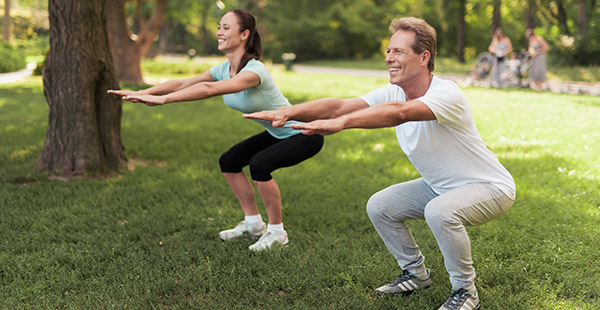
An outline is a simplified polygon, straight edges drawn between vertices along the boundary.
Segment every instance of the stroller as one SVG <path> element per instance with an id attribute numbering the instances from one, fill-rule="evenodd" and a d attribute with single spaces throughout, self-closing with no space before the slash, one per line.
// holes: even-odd
<path id="1" fill-rule="evenodd" d="M 523 51 L 521 52 L 517 52 L 512 54 L 510 60 L 505 61 L 505 66 L 500 77 L 507 85 L 516 86 L 520 87 L 524 85 L 522 85 L 522 78 L 526 75 L 527 71 L 531 65 L 531 58 L 529 53 Z"/>
<path id="2" fill-rule="evenodd" d="M 512 54 L 510 59 L 504 62 L 504 68 L 501 68 L 502 72 L 500 76 L 505 85 L 517 86 L 522 87 L 522 80 L 531 64 L 531 58 L 527 52 L 518 52 Z M 481 82 L 487 78 L 491 71 L 494 61 L 495 56 L 489 53 L 485 52 L 479 55 L 476 62 L 475 67 L 471 73 L 470 77 L 472 82 L 480 81 Z"/>
<path id="3" fill-rule="evenodd" d="M 493 64 L 494 59 L 492 54 L 485 52 L 479 55 L 474 69 L 471 74 L 472 77 L 477 80 L 481 80 L 485 79 L 490 72 Z"/>

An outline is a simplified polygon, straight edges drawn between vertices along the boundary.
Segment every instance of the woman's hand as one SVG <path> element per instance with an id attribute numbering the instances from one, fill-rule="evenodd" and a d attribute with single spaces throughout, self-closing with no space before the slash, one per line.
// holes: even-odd
<path id="1" fill-rule="evenodd" d="M 334 118 L 336 119 L 318 120 L 307 123 L 301 124 L 292 124 L 290 128 L 302 130 L 302 133 L 306 135 L 320 134 L 321 135 L 330 135 L 338 132 L 344 129 L 344 121 L 340 118 Z"/>
<path id="2" fill-rule="evenodd" d="M 123 90 L 107 90 L 107 93 L 112 94 L 118 95 L 122 97 L 124 97 L 132 95 L 140 95 L 140 93 L 139 91 Z"/>
<path id="3" fill-rule="evenodd" d="M 288 118 L 284 110 L 286 108 L 281 108 L 277 110 L 262 111 L 256 112 L 249 114 L 243 114 L 243 117 L 249 119 L 258 119 L 267 121 L 271 121 L 273 127 L 281 127 L 285 125 L 288 120 Z"/>
<path id="4" fill-rule="evenodd" d="M 144 104 L 148 106 L 153 106 L 166 104 L 166 96 L 144 95 L 128 95 L 123 97 L 123 100 L 127 100 L 133 102 L 139 102 Z"/>

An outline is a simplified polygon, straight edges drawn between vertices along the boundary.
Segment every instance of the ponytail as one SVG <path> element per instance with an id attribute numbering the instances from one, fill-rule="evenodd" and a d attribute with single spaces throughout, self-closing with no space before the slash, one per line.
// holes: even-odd
<path id="1" fill-rule="evenodd" d="M 252 59 L 260 59 L 262 56 L 262 47 L 261 38 L 256 28 L 256 22 L 254 17 L 249 11 L 241 9 L 236 9 L 232 11 L 236 16 L 239 23 L 241 31 L 249 30 L 250 32 L 246 45 L 246 49 L 245 53 L 242 57 L 237 73 L 239 73 L 244 66 Z"/>
<path id="2" fill-rule="evenodd" d="M 240 65 L 237 73 L 239 73 L 242 68 L 245 67 L 248 62 L 252 59 L 259 60 L 262 56 L 262 48 L 261 39 L 259 34 L 255 29 L 250 36 L 246 45 L 246 51 L 241 60 Z"/>

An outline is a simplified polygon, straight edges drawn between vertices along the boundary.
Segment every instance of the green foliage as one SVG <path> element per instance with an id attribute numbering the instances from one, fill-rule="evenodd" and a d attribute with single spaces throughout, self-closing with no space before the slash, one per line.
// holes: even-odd
<path id="1" fill-rule="evenodd" d="M 554 62 L 564 65 L 600 65 L 600 32 L 589 32 L 584 34 L 579 34 L 572 36 L 561 35 L 553 43 L 555 48 L 550 50 L 549 52 Z"/>
<path id="2" fill-rule="evenodd" d="M 14 40 L 14 44 L 25 51 L 26 56 L 31 56 L 46 55 L 49 48 L 49 35 L 44 36 L 39 36 L 35 38 L 26 40 Z"/>
<path id="3" fill-rule="evenodd" d="M 264 9 L 266 18 L 264 23 L 269 33 L 265 43 L 266 56 L 278 61 L 283 52 L 294 52 L 300 60 L 324 58 L 361 58 L 370 57 L 379 52 L 380 41 L 388 35 L 387 25 L 386 6 L 376 2 L 388 2 L 386 1 L 359 0 L 361 1 L 274 1 L 268 2 Z"/>
<path id="4" fill-rule="evenodd" d="M 291 238 L 288 248 L 253 254 L 246 249 L 253 241 L 245 239 L 224 243 L 216 237 L 219 230 L 234 226 L 243 214 L 221 175 L 217 164 L 220 153 L 242 139 L 261 130 L 260 126 L 224 106 L 221 98 L 150 108 L 140 104 L 123 103 L 122 137 L 132 165 L 109 179 L 54 181 L 34 169 L 45 137 L 48 110 L 39 77 L 22 82 L 0 85 L 0 262 L 0 308 L 13 309 L 33 308 L 64 309 L 116 308 L 151 309 L 435 309 L 448 297 L 450 286 L 436 242 L 424 221 L 408 222 L 430 266 L 435 284 L 429 290 L 406 297 L 378 297 L 371 289 L 392 280 L 400 271 L 367 218 L 364 207 L 369 196 L 388 185 L 418 177 L 415 170 L 396 144 L 393 129 L 349 130 L 326 138 L 325 147 L 317 156 L 301 164 L 274 172 L 282 193 L 284 222 Z M 549 94 L 528 91 L 467 88 L 464 92 L 471 103 L 474 117 L 485 141 L 514 176 L 518 190 L 516 203 L 508 213 L 486 225 L 467 228 L 471 238 L 479 292 L 485 309 L 596 309 L 600 307 L 597 258 L 600 254 L 600 195 L 597 190 L 600 172 L 598 97 Z M 326 96 L 354 97 L 386 84 L 388 79 L 324 74 L 302 74 L 272 70 L 275 80 L 293 103 Z"/>
<path id="5" fill-rule="evenodd" d="M 211 65 L 207 63 L 198 63 L 191 61 L 183 62 L 156 61 L 144 60 L 142 66 L 145 73 L 156 74 L 180 74 L 195 75 L 200 74 L 210 69 Z"/>
<path id="6" fill-rule="evenodd" d="M 11 19 L 11 39 L 22 40 L 27 40 L 50 35 L 49 34 L 49 25 L 47 7 L 47 1 L 32 0 L 34 1 L 25 0 L 13 1 L 12 2 L 10 13 Z M 1 14 L 0 17 L 0 29 L 3 22 L 4 14 Z M 4 13 L 3 7 L 5 1 L 2 1 L 2 12 Z"/>
<path id="7" fill-rule="evenodd" d="M 214 0 L 169 0 L 167 14 L 163 34 L 169 35 L 162 39 L 167 40 L 167 50 L 170 52 L 187 53 L 188 49 L 195 49 L 199 55 L 205 55 L 218 54 L 218 52 L 215 35 L 218 23 L 224 12 L 217 7 Z"/>
<path id="8" fill-rule="evenodd" d="M 17 71 L 21 69 L 25 68 L 25 54 L 22 49 L 16 47 L 9 43 L 0 40 L 0 73 L 5 72 Z"/>

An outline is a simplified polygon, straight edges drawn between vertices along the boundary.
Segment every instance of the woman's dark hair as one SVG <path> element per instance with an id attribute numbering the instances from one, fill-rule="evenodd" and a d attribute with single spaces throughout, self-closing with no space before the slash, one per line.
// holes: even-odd
<path id="1" fill-rule="evenodd" d="M 236 9 L 232 11 L 236 16 L 238 23 L 240 27 L 240 32 L 247 30 L 251 31 L 246 44 L 246 51 L 241 60 L 237 73 L 247 64 L 249 60 L 254 59 L 260 59 L 262 56 L 262 48 L 261 39 L 259 34 L 256 28 L 256 22 L 255 18 L 249 11 L 242 9 Z"/>

